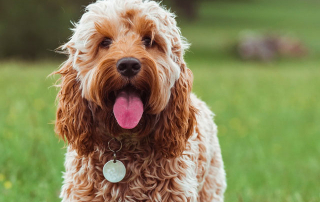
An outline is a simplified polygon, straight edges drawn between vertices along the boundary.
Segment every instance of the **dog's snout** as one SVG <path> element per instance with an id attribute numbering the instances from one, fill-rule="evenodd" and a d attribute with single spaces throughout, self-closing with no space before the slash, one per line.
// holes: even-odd
<path id="1" fill-rule="evenodd" d="M 136 75 L 140 70 L 141 68 L 141 64 L 139 60 L 135 58 L 131 57 L 127 57 L 119 60 L 118 61 L 116 65 L 118 72 L 122 75 L 126 77 L 132 77 Z"/>

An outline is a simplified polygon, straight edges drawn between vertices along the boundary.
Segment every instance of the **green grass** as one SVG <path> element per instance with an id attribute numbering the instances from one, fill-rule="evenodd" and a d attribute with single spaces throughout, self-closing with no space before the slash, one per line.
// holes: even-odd
<path id="1" fill-rule="evenodd" d="M 314 63 L 306 64 L 302 69 L 301 64 L 285 63 L 278 66 L 269 65 L 226 63 L 216 68 L 211 68 L 204 64 L 199 68 L 194 68 L 195 80 L 194 91 L 204 100 L 208 103 L 216 114 L 216 121 L 219 131 L 219 136 L 226 168 L 228 181 L 228 190 L 226 194 L 226 201 L 256 201 L 263 202 L 282 201 L 295 202 L 304 201 L 308 202 L 320 200 L 320 166 L 319 162 L 320 150 L 319 136 L 320 132 L 320 94 L 319 90 L 320 84 L 320 70 Z"/>
<path id="2" fill-rule="evenodd" d="M 63 144 L 59 143 L 53 132 L 53 121 L 55 117 L 55 98 L 56 90 L 50 87 L 54 81 L 50 79 L 46 79 L 46 76 L 58 66 L 45 63 L 30 64 L 22 63 L 2 63 L 0 71 L 0 90 L 1 94 L 0 109 L 0 166 L 0 201 L 57 201 L 57 194 L 61 185 L 61 173 L 63 169 Z"/>
<path id="3" fill-rule="evenodd" d="M 320 202 L 320 196 L 320 60 L 320 27 L 316 26 L 320 18 L 319 3 L 315 1 L 293 1 L 289 3 L 285 1 L 261 1 L 253 3 L 206 3 L 202 5 L 199 20 L 188 24 L 182 22 L 182 32 L 194 46 L 187 54 L 187 61 L 194 74 L 194 92 L 207 103 L 216 114 L 215 120 L 219 129 L 219 137 L 227 174 L 228 188 L 225 197 L 225 202 Z M 63 142 L 59 142 L 53 131 L 53 121 L 55 117 L 55 101 L 56 89 L 52 86 L 55 80 L 46 76 L 57 68 L 60 62 L 0 62 L 0 202 L 23 201 L 48 202 L 59 201 L 58 196 L 62 181 L 63 164 L 65 151 Z M 304 40 L 312 52 L 307 58 L 284 60 L 266 64 L 255 62 L 242 62 L 230 54 L 230 48 L 242 29 L 290 31 Z"/>

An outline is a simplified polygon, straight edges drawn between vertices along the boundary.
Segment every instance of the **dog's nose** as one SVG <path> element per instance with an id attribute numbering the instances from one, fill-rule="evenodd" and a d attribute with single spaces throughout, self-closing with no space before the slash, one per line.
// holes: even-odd
<path id="1" fill-rule="evenodd" d="M 118 61 L 116 65 L 118 72 L 122 75 L 128 77 L 132 77 L 136 75 L 140 70 L 141 68 L 141 64 L 139 60 L 135 58 L 131 57 L 127 57 L 119 60 Z"/>

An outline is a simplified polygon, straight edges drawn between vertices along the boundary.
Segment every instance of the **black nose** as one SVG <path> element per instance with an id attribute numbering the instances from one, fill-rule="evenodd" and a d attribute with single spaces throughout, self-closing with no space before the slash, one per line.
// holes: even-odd
<path id="1" fill-rule="evenodd" d="M 141 64 L 139 60 L 135 58 L 129 57 L 125 57 L 127 58 L 123 58 L 119 60 L 118 60 L 117 64 L 116 64 L 118 72 L 122 75 L 128 77 L 132 77 L 136 75 L 140 70 L 141 68 Z"/>

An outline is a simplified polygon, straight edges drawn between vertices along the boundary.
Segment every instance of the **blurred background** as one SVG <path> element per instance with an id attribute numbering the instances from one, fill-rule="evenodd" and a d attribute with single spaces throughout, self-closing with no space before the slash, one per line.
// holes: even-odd
<path id="1" fill-rule="evenodd" d="M 186 56 L 187 65 L 194 73 L 194 92 L 209 105 L 216 115 L 215 120 L 218 126 L 220 143 L 227 173 L 228 187 L 225 197 L 226 202 L 320 202 L 320 11 L 320 0 L 314 0 L 184 0 L 166 0 L 162 3 L 177 13 L 182 33 L 192 45 Z M 84 6 L 93 1 L 79 0 L 75 1 L 51 0 L 22 0 L 8 1 L 0 0 L 0 201 L 8 202 L 13 201 L 59 201 L 58 197 L 62 181 L 63 164 L 65 151 L 63 142 L 58 140 L 53 131 L 56 105 L 54 100 L 58 90 L 52 86 L 58 77 L 48 77 L 67 57 L 57 54 L 53 51 L 71 37 L 71 21 L 77 21 L 84 11 Z"/>

